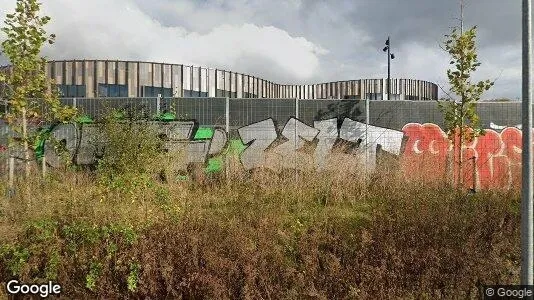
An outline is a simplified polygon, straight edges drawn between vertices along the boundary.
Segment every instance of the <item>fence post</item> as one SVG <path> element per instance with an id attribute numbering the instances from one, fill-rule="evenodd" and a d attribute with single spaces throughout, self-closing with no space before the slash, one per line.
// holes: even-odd
<path id="1" fill-rule="evenodd" d="M 520 229 L 521 237 L 521 266 L 520 285 L 532 285 L 534 282 L 533 264 L 534 260 L 533 211 L 534 184 L 533 179 L 532 146 L 533 135 L 532 134 L 533 119 L 532 98 L 532 39 L 532 0 L 523 0 L 522 5 L 522 104 L 522 178 L 521 225 Z"/>
<path id="2" fill-rule="evenodd" d="M 366 101 L 365 116 L 365 150 L 364 148 L 365 154 L 365 167 L 366 179 L 367 177 L 369 161 L 369 154 L 368 133 L 368 129 L 370 121 L 370 110 L 369 105 L 370 107 L 370 101 L 368 96 L 365 100 Z"/>
<path id="3" fill-rule="evenodd" d="M 43 180 L 46 176 L 46 157 L 43 153 L 41 164 L 42 162 L 42 174 Z"/>
<path id="4" fill-rule="evenodd" d="M 456 150 L 454 149 L 455 145 L 453 142 L 453 147 L 452 151 L 448 151 L 446 157 L 446 172 L 445 177 L 446 175 L 445 181 L 452 186 L 453 186 L 455 182 L 454 175 L 454 155 Z"/>
<path id="5" fill-rule="evenodd" d="M 229 109 L 230 111 L 229 104 L 229 97 L 226 97 L 225 100 L 225 128 L 228 135 L 230 130 L 230 126 L 229 113 L 230 115 Z"/>
<path id="6" fill-rule="evenodd" d="M 298 139 L 297 128 L 298 122 L 295 122 L 294 142 L 293 147 L 294 147 L 293 152 L 294 150 L 293 155 L 294 155 L 293 160 L 295 176 L 295 183 L 299 182 L 298 181 L 298 172 L 296 167 L 297 161 L 296 163 L 297 157 L 297 155 L 296 155 Z M 295 101 L 295 118 L 298 119 L 299 117 L 299 100 L 296 96 Z"/>
<path id="7" fill-rule="evenodd" d="M 230 115 L 230 110 L 229 97 L 225 97 L 225 129 L 227 137 L 227 144 L 229 147 L 230 143 L 230 119 L 229 121 Z M 228 157 L 229 153 L 227 150 L 226 155 L 224 155 L 224 168 L 225 172 L 226 184 L 229 184 L 229 161 Z"/>
<path id="8" fill-rule="evenodd" d="M 77 100 L 75 96 L 73 99 L 73 107 L 76 108 L 77 106 Z"/>
<path id="9" fill-rule="evenodd" d="M 295 98 L 295 118 L 298 119 L 299 117 L 299 99 L 297 98 Z"/>
<path id="10" fill-rule="evenodd" d="M 477 175 L 476 168 L 476 158 L 474 155 L 471 159 L 473 160 L 473 166 L 472 170 L 473 174 L 473 186 L 472 191 L 475 192 L 477 191 L 478 173 Z"/>
<path id="11" fill-rule="evenodd" d="M 9 158 L 9 186 L 10 192 L 12 192 L 14 188 L 14 176 L 15 160 L 14 156 L 10 153 Z"/>
<path id="12" fill-rule="evenodd" d="M 156 102 L 157 108 L 157 113 L 158 117 L 160 115 L 161 101 L 161 94 L 159 94 L 158 93 Z"/>

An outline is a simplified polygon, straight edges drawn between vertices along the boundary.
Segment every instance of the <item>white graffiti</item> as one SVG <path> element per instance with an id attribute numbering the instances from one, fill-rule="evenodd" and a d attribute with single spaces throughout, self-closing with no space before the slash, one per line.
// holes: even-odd
<path id="1" fill-rule="evenodd" d="M 339 127 L 337 118 L 315 121 L 312 127 L 295 118 L 290 118 L 279 133 L 273 119 L 271 118 L 239 128 L 238 132 L 241 142 L 247 146 L 240 155 L 241 165 L 247 170 L 258 168 L 268 168 L 278 172 L 284 169 L 292 169 L 307 170 L 312 169 L 321 170 L 332 168 L 339 164 L 348 172 L 363 172 L 362 166 L 372 171 L 376 168 L 377 150 L 381 149 L 395 155 L 400 155 L 404 132 L 370 125 L 345 118 Z M 154 121 L 146 123 L 134 123 L 134 126 L 147 126 L 164 141 L 164 150 L 170 154 L 168 168 L 173 171 L 186 171 L 189 165 L 206 163 L 209 157 L 222 153 L 228 142 L 227 132 L 218 128 L 212 130 L 211 139 L 194 139 L 197 128 L 195 121 L 183 121 L 161 122 Z M 53 167 L 61 167 L 68 161 L 77 165 L 92 165 L 97 163 L 106 147 L 106 141 L 98 124 L 61 124 L 54 127 L 44 144 L 44 155 L 48 164 Z"/>
<path id="2" fill-rule="evenodd" d="M 262 121 L 237 129 L 243 143 L 244 144 L 250 144 L 241 155 L 241 162 L 246 169 L 250 169 L 260 167 L 266 165 L 266 157 L 264 152 L 278 137 L 273 119 L 269 119 Z"/>
<path id="3" fill-rule="evenodd" d="M 298 151 L 305 145 L 305 141 L 312 142 L 319 132 L 318 129 L 311 127 L 292 117 L 285 125 L 281 133 L 283 137 L 287 139 L 287 141 L 274 148 L 272 152 L 279 155 L 281 159 L 275 160 L 278 164 L 277 169 L 304 169 L 308 164 L 303 163 L 308 157 L 308 156 Z"/>
<path id="4" fill-rule="evenodd" d="M 358 145 L 357 150 L 350 153 L 357 160 L 365 156 L 365 163 L 368 169 L 374 170 L 376 166 L 377 147 L 392 154 L 400 155 L 404 132 L 365 124 L 345 117 L 338 133 L 337 119 L 322 120 L 314 122 L 313 128 L 294 118 L 289 118 L 280 135 L 287 141 L 269 151 L 269 147 L 279 138 L 273 120 L 269 119 L 243 127 L 238 130 L 244 144 L 249 144 L 241 156 L 241 162 L 246 169 L 265 167 L 278 171 L 282 168 L 293 168 L 300 169 L 305 168 L 309 160 L 318 169 L 323 169 L 327 165 L 333 148 L 336 142 L 340 140 Z M 317 140 L 317 145 L 312 156 L 299 152 L 305 143 Z M 270 159 L 268 154 L 277 154 L 278 156 Z"/>
<path id="5" fill-rule="evenodd" d="M 498 130 L 502 130 L 508 127 L 515 127 L 519 129 L 523 128 L 522 127 L 522 126 L 523 125 L 519 124 L 512 126 L 504 126 L 498 125 L 492 122 L 490 122 L 490 129 Z"/>
<path id="6" fill-rule="evenodd" d="M 213 129 L 213 136 L 209 139 L 193 140 L 197 127 L 194 121 L 174 121 L 170 122 L 155 122 L 134 124 L 134 126 L 149 126 L 164 142 L 164 150 L 176 154 L 180 154 L 180 158 L 173 161 L 172 168 L 175 171 L 179 171 L 186 170 L 188 165 L 192 163 L 205 163 L 208 157 L 220 153 L 227 144 L 227 136 L 224 130 L 217 128 Z M 44 148 L 44 152 L 47 163 L 53 167 L 58 167 L 70 160 L 73 163 L 79 165 L 90 165 L 96 163 L 97 159 L 105 148 L 106 143 L 97 124 L 84 124 L 80 125 L 70 124 L 62 124 L 55 127 L 50 136 L 45 142 Z"/>
<path id="7" fill-rule="evenodd" d="M 315 167 L 319 170 L 324 170 L 326 163 L 326 159 L 333 147 L 335 143 L 338 138 L 337 118 L 334 118 L 326 120 L 318 121 L 314 121 L 314 126 L 319 132 L 316 137 L 318 140 L 314 155 L 314 159 Z"/>

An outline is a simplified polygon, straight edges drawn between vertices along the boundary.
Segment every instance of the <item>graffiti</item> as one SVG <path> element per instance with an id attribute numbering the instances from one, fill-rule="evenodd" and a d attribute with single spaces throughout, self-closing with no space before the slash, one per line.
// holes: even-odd
<path id="1" fill-rule="evenodd" d="M 485 130 L 485 135 L 477 137 L 472 141 L 463 145 L 461 150 L 463 156 L 462 171 L 461 175 L 464 185 L 476 189 L 507 188 L 518 187 L 521 181 L 521 153 L 522 133 L 517 127 L 506 127 L 500 133 L 491 129 Z M 442 180 L 452 174 L 457 181 L 457 176 L 459 156 L 458 151 L 453 151 L 453 145 L 439 126 L 429 123 L 424 124 L 410 123 L 403 126 L 403 132 L 408 137 L 402 158 L 404 175 L 409 179 Z"/>
<path id="2" fill-rule="evenodd" d="M 328 161 L 336 155 L 331 153 L 336 143 L 345 142 L 354 146 L 343 154 L 349 154 L 350 159 L 364 163 L 367 168 L 372 169 L 376 168 L 376 155 L 378 146 L 385 151 L 396 155 L 400 154 L 404 134 L 400 131 L 368 125 L 348 118 L 344 118 L 341 128 L 337 129 L 337 118 L 314 122 L 314 128 L 295 118 L 290 118 L 286 123 L 279 138 L 273 119 L 269 119 L 248 125 L 238 130 L 241 140 L 248 146 L 241 155 L 241 161 L 246 170 L 255 168 L 266 167 L 278 171 L 285 168 L 304 169 L 313 166 L 320 170 L 328 166 Z M 304 147 L 305 142 L 317 142 L 313 155 L 299 151 Z M 272 145 L 281 138 L 286 141 L 271 149 Z"/>
<path id="3" fill-rule="evenodd" d="M 508 127 L 509 126 L 504 126 L 498 125 L 492 122 L 490 122 L 490 126 L 489 124 L 490 129 L 498 130 L 502 130 Z M 517 124 L 517 125 L 512 126 L 515 127 L 519 129 L 521 129 L 522 125 L 521 124 Z"/>
<path id="4" fill-rule="evenodd" d="M 343 122 L 340 132 L 340 138 L 344 140 L 355 142 L 361 140 L 362 146 L 366 153 L 366 165 L 372 170 L 374 170 L 376 165 L 376 154 L 377 146 L 381 146 L 384 151 L 397 155 L 399 156 L 404 135 L 403 132 L 385 128 L 369 125 L 351 120 L 351 119 L 346 118 Z"/>
<path id="5" fill-rule="evenodd" d="M 219 128 L 200 128 L 194 120 L 155 121 L 142 123 L 138 126 L 149 126 L 164 142 L 164 149 L 172 158 L 171 170 L 177 172 L 187 171 L 190 164 L 201 164 L 212 172 L 220 172 L 223 167 L 223 157 L 227 155 L 237 155 L 243 169 L 267 168 L 279 172 L 285 169 L 310 170 L 320 171 L 341 168 L 345 174 L 355 174 L 377 169 L 379 150 L 399 157 L 401 169 L 407 180 L 439 181 L 448 180 L 458 181 L 459 151 L 462 152 L 461 180 L 466 187 L 478 189 L 507 188 L 518 188 L 521 182 L 522 133 L 518 126 L 508 127 L 491 124 L 492 129 L 485 130 L 486 134 L 462 145 L 461 150 L 453 147 L 458 144 L 458 136 L 453 144 L 438 125 L 431 123 L 407 123 L 401 131 L 362 123 L 348 118 L 341 120 L 334 118 L 316 121 L 309 125 L 296 118 L 290 117 L 283 127 L 278 127 L 272 118 L 244 126 L 238 129 L 239 140 L 229 140 L 226 131 Z M 51 126 L 36 147 L 36 157 L 44 156 L 49 166 L 59 168 L 67 161 L 80 165 L 94 165 L 102 155 L 106 142 L 100 133 L 98 124 L 86 124 L 74 123 Z M 0 126 L 0 138 L 10 132 L 6 126 Z M 0 143 L 0 154 L 7 154 L 5 141 Z M 11 153 L 22 158 L 21 152 L 16 149 Z M 6 171 L 5 165 L 0 170 Z"/>
<path id="6" fill-rule="evenodd" d="M 196 138 L 198 131 L 198 126 L 195 121 L 181 121 L 161 122 L 153 121 L 148 124 L 157 136 L 165 141 L 164 146 L 164 150 L 175 155 L 181 154 L 181 158 L 176 160 L 172 167 L 174 171 L 185 171 L 190 164 L 199 163 L 206 163 L 209 157 L 221 153 L 227 142 L 227 136 L 225 131 L 218 128 L 210 129 L 211 134 L 211 138 Z M 105 139 L 99 131 L 98 125 L 94 124 L 61 124 L 53 128 L 48 138 L 44 142 L 44 155 L 48 164 L 53 167 L 59 167 L 66 161 L 70 161 L 77 165 L 88 165 L 95 164 L 105 147 Z M 146 126 L 146 123 L 140 123 L 136 126 Z M 64 158 L 66 153 L 67 159 Z"/>
<path id="7" fill-rule="evenodd" d="M 243 152 L 241 155 L 241 161 L 246 170 L 267 165 L 264 151 L 277 139 L 276 127 L 272 118 L 240 128 L 238 132 L 244 144 L 250 144 Z"/>
<path id="8" fill-rule="evenodd" d="M 314 158 L 315 166 L 318 170 L 324 170 L 326 165 L 326 160 L 329 154 L 332 150 L 338 137 L 337 118 L 331 118 L 333 119 L 318 121 L 314 121 L 314 126 L 319 132 L 316 137 L 318 141 L 314 154 Z"/>

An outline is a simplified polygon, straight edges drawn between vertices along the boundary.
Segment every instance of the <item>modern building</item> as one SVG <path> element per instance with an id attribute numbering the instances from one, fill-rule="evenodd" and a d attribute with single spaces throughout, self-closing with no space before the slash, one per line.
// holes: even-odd
<path id="1" fill-rule="evenodd" d="M 90 98 L 95 97 L 155 97 L 159 95 L 163 97 L 220 97 L 243 98 L 287 98 L 310 99 L 365 99 L 378 100 L 387 99 L 387 79 L 361 79 L 303 85 L 280 84 L 250 75 L 224 70 L 176 64 L 134 61 L 92 60 L 63 60 L 47 62 L 46 73 L 49 78 L 54 79 L 64 97 Z M 426 81 L 411 79 L 390 79 L 390 100 L 425 100 L 438 99 L 438 88 L 436 84 Z"/>

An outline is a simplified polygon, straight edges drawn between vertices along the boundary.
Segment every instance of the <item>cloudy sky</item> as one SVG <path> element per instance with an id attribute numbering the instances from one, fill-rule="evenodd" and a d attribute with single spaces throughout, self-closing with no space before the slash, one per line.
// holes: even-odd
<path id="1" fill-rule="evenodd" d="M 446 72 L 448 56 L 440 47 L 445 35 L 458 23 L 460 0 L 198 0 L 41 0 L 43 12 L 53 18 L 46 30 L 57 35 L 56 43 L 43 51 L 49 59 L 105 59 L 138 60 L 189 64 L 230 70 L 254 75 L 279 83 L 310 83 L 365 78 L 387 78 L 387 57 L 382 51 L 386 37 L 391 35 L 392 49 L 396 57 L 392 63 L 392 77 L 428 80 L 447 88 Z M 481 65 L 474 79 L 497 79 L 495 86 L 484 98 L 506 97 L 516 99 L 521 96 L 521 0 L 465 0 L 464 19 L 465 28 L 478 25 L 477 43 Z M 0 12 L 13 12 L 15 0 L 0 0 Z M 5 58 L 0 58 L 0 63 L 5 63 Z"/>

